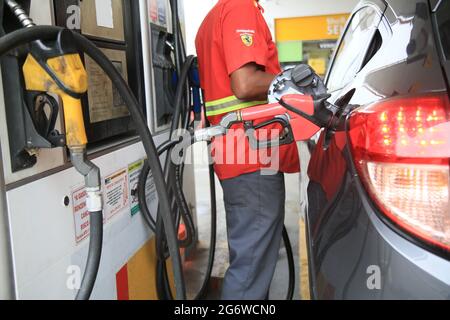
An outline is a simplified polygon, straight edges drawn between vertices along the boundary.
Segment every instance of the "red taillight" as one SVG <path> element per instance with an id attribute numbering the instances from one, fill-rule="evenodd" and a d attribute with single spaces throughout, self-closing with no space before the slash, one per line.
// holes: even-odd
<path id="1" fill-rule="evenodd" d="M 407 98 L 396 98 L 374 104 L 366 108 L 361 108 L 350 116 L 349 131 L 352 152 L 359 175 L 368 192 L 384 214 L 399 226 L 415 236 L 431 244 L 450 251 L 450 176 L 449 172 L 450 146 L 450 104 L 447 94 Z"/>

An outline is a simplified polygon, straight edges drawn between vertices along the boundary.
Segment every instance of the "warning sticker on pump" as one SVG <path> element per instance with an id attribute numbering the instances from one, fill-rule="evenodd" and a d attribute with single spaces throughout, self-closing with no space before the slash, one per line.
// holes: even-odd
<path id="1" fill-rule="evenodd" d="M 104 218 L 104 223 L 107 223 L 112 217 L 128 208 L 130 201 L 128 177 L 128 169 L 124 168 L 107 177 L 103 178 L 103 186 L 102 186 L 104 206 L 103 214 Z M 89 236 L 90 227 L 89 220 L 89 213 L 87 209 L 86 202 L 87 195 L 84 185 L 73 188 L 72 195 L 73 213 L 74 217 L 75 237 L 76 243 L 78 244 Z"/>
<path id="2" fill-rule="evenodd" d="M 128 173 L 128 169 L 122 169 L 109 176 L 104 179 L 104 193 L 103 191 L 104 198 L 104 217 L 106 221 L 110 220 L 113 216 L 125 209 L 129 204 L 129 192 Z"/>
<path id="3" fill-rule="evenodd" d="M 130 200 L 130 204 L 131 216 L 135 215 L 140 211 L 138 195 L 138 187 L 139 177 L 143 167 L 144 161 L 145 160 L 141 160 L 129 165 L 128 170 L 129 178 Z M 156 200 L 156 190 L 154 182 L 152 175 L 150 170 L 148 177 L 146 185 L 146 189 L 147 203 L 151 203 L 152 201 Z"/>
<path id="4" fill-rule="evenodd" d="M 84 186 L 77 188 L 72 192 L 72 200 L 74 217 L 75 231 L 75 237 L 76 243 L 78 243 L 85 239 L 89 234 L 89 213 L 87 209 L 86 202 L 86 198 L 87 196 L 86 191 Z"/>
<path id="5" fill-rule="evenodd" d="M 143 168 L 144 160 L 142 159 L 131 164 L 126 168 L 124 168 L 102 179 L 102 190 L 104 206 L 104 223 L 108 222 L 117 214 L 130 210 L 132 216 L 136 215 L 140 210 L 138 201 L 137 188 L 139 180 L 139 176 Z M 76 243 L 78 244 L 89 236 L 89 213 L 86 206 L 86 201 L 87 195 L 84 185 L 78 185 L 72 189 L 72 196 L 75 236 Z M 157 194 L 153 178 L 150 171 L 146 185 L 146 195 L 148 204 L 156 205 Z"/>

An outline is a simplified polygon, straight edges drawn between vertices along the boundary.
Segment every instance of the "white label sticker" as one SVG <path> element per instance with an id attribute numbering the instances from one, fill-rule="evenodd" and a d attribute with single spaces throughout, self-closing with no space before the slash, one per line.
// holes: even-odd
<path id="1" fill-rule="evenodd" d="M 131 216 L 133 216 L 139 212 L 140 212 L 139 202 L 138 195 L 138 187 L 139 177 L 143 167 L 144 160 L 140 160 L 130 165 L 128 169 L 129 173 L 130 193 L 131 198 L 130 202 Z M 151 171 L 150 171 L 147 178 L 146 189 L 147 203 L 151 203 L 152 201 L 156 200 L 156 190 L 154 182 Z"/>
<path id="2" fill-rule="evenodd" d="M 104 187 L 103 191 L 104 197 L 105 214 L 104 215 L 106 221 L 110 220 L 112 217 L 129 206 L 129 192 L 128 173 L 128 169 L 123 169 L 109 176 L 104 179 Z"/>
<path id="3" fill-rule="evenodd" d="M 72 196 L 73 212 L 74 216 L 75 230 L 75 237 L 76 243 L 79 243 L 89 235 L 89 213 L 87 209 L 86 203 L 86 199 L 87 195 L 84 186 L 78 188 L 73 191 Z"/>
<path id="4" fill-rule="evenodd" d="M 96 15 L 97 25 L 100 27 L 110 28 L 112 29 L 114 28 L 113 13 L 112 0 L 95 0 Z"/>
<path id="5" fill-rule="evenodd" d="M 103 222 L 106 223 L 115 215 L 129 208 L 130 201 L 130 197 L 128 173 L 128 168 L 125 168 L 103 179 L 102 193 L 104 201 Z M 89 236 L 90 229 L 89 218 L 89 213 L 87 209 L 86 202 L 87 194 L 84 186 L 78 186 L 73 189 L 72 194 L 73 213 L 74 217 L 75 237 L 76 243 L 78 244 Z"/>

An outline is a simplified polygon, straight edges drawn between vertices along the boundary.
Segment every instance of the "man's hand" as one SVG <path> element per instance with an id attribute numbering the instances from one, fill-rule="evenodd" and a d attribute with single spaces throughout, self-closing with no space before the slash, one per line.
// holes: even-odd
<path id="1" fill-rule="evenodd" d="M 271 83 L 275 77 L 275 75 L 264 72 L 261 67 L 254 63 L 250 63 L 245 65 L 231 74 L 231 87 L 234 94 L 238 99 L 246 101 L 256 100 L 259 101 L 263 101 L 267 100 L 267 95 L 269 87 Z"/>

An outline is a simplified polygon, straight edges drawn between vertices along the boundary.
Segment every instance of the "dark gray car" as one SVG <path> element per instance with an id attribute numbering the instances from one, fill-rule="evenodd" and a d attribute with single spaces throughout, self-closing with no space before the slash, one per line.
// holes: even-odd
<path id="1" fill-rule="evenodd" d="M 308 172 L 311 181 L 308 187 L 308 209 L 306 217 L 308 238 L 310 285 L 312 297 L 318 299 L 450 299 L 450 210 L 449 193 L 450 122 L 449 84 L 450 74 L 450 0 L 372 0 L 360 2 L 353 12 L 333 58 L 326 80 L 333 102 L 352 110 L 347 118 L 345 130 L 334 134 L 322 133 L 313 152 Z"/>

